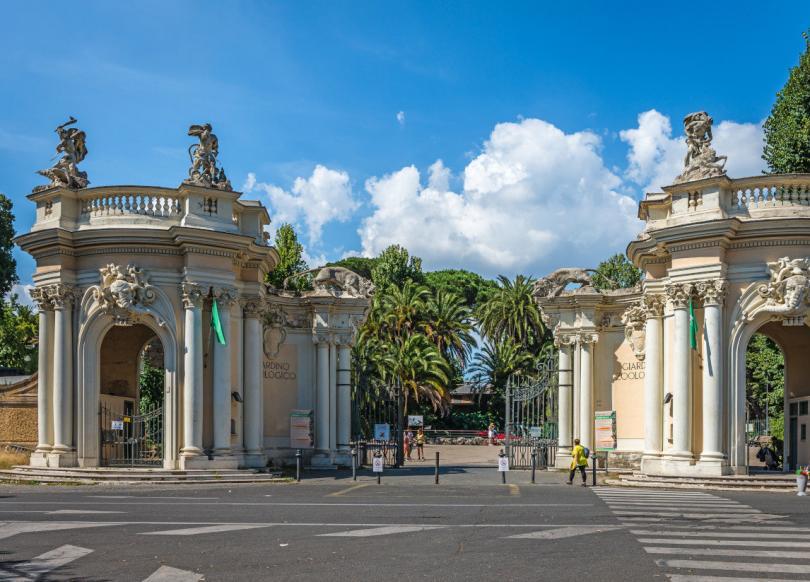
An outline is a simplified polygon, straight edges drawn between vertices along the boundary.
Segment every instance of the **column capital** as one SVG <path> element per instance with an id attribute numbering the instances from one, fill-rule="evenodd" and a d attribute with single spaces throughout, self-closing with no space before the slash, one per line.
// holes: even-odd
<path id="1" fill-rule="evenodd" d="M 196 309 L 201 308 L 204 300 L 203 288 L 198 284 L 190 282 L 183 282 L 181 285 L 181 290 L 184 309 Z"/>
<path id="2" fill-rule="evenodd" d="M 726 290 L 726 281 L 718 279 L 716 280 L 704 281 L 697 284 L 697 292 L 703 301 L 705 306 L 718 306 L 722 304 Z"/>
<path id="3" fill-rule="evenodd" d="M 29 293 L 32 299 L 37 305 L 38 309 L 41 311 L 52 311 L 54 306 L 52 301 L 49 295 L 47 287 L 36 287 L 31 289 Z"/>
<path id="4" fill-rule="evenodd" d="M 317 333 L 313 333 L 313 343 L 317 345 L 320 344 L 330 344 L 333 340 L 333 336 L 328 333 L 319 332 L 321 333 L 315 332 Z"/>
<path id="5" fill-rule="evenodd" d="M 46 292 L 49 299 L 55 310 L 61 310 L 70 308 L 75 297 L 75 288 L 71 285 L 60 283 L 50 285 L 46 288 Z"/>
<path id="6" fill-rule="evenodd" d="M 353 332 L 347 331 L 339 333 L 334 336 L 335 342 L 339 347 L 351 348 L 354 343 L 355 336 Z"/>
<path id="7" fill-rule="evenodd" d="M 686 309 L 689 301 L 694 291 L 694 283 L 679 283 L 677 284 L 671 284 L 666 286 L 666 294 L 667 298 L 672 304 L 674 309 Z"/>
<path id="8" fill-rule="evenodd" d="M 580 344 L 593 344 L 597 343 L 599 339 L 599 334 L 592 332 L 587 332 L 578 334 L 578 340 Z"/>
<path id="9" fill-rule="evenodd" d="M 249 318 L 257 318 L 263 313 L 263 301 L 261 296 L 256 295 L 249 296 L 243 296 L 238 300 L 243 310 L 244 317 Z"/>
<path id="10" fill-rule="evenodd" d="M 224 307 L 229 307 L 238 301 L 239 297 L 239 293 L 237 289 L 233 287 L 226 286 L 224 287 L 218 287 L 214 288 L 214 296 Z"/>
<path id="11" fill-rule="evenodd" d="M 642 299 L 642 305 L 645 311 L 646 319 L 659 318 L 663 316 L 665 301 L 665 297 L 660 294 L 654 294 L 650 293 L 644 295 Z"/>
<path id="12" fill-rule="evenodd" d="M 559 333 L 554 336 L 554 346 L 559 349 L 563 347 L 570 347 L 576 344 L 577 340 L 577 334 L 573 333 Z"/>

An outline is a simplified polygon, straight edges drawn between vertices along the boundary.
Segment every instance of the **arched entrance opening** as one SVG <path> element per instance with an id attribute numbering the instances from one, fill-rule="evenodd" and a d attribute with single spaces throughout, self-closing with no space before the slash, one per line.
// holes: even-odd
<path id="1" fill-rule="evenodd" d="M 163 344 L 154 331 L 146 325 L 113 326 L 105 335 L 101 345 L 99 362 L 100 396 L 100 463 L 104 466 L 162 466 L 164 457 L 164 426 L 163 417 L 164 403 L 165 359 Z"/>
<path id="2" fill-rule="evenodd" d="M 746 419 L 745 426 L 747 449 L 747 463 L 749 472 L 782 470 L 784 453 L 785 365 L 784 355 L 778 343 L 760 330 L 751 337 L 746 352 L 746 384 L 745 405 Z"/>

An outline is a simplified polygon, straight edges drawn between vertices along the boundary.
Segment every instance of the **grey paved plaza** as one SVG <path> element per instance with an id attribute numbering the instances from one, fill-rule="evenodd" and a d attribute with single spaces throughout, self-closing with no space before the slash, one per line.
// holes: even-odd
<path id="1" fill-rule="evenodd" d="M 225 486 L 97 486 L 93 487 L 1 486 L 0 491 L 0 580 L 131 580 L 135 581 L 250 580 L 587 580 L 657 580 L 729 582 L 738 579 L 810 580 L 810 536 L 807 531 L 810 501 L 789 494 L 569 487 L 560 473 L 540 472 L 533 486 L 528 471 L 511 471 L 504 486 L 494 468 L 443 468 L 440 485 L 433 484 L 432 467 L 427 466 L 386 472 L 380 486 L 369 472 L 362 472 L 355 483 L 348 472 L 307 474 L 301 483 Z"/>

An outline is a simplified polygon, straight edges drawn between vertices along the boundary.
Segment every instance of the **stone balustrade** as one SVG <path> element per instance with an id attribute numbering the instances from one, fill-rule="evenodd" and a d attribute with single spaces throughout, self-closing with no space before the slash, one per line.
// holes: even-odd
<path id="1" fill-rule="evenodd" d="M 179 220 L 183 209 L 184 197 L 179 197 L 175 191 L 169 190 L 149 188 L 121 191 L 116 188 L 86 191 L 79 196 L 80 208 L 80 214 L 82 218 L 91 220 L 98 217 L 120 216 L 127 215 L 138 215 Z"/>
<path id="2" fill-rule="evenodd" d="M 752 211 L 750 210 L 790 206 L 810 206 L 810 176 L 766 176 L 732 180 L 732 185 L 729 189 L 726 204 L 726 210 L 730 213 Z"/>

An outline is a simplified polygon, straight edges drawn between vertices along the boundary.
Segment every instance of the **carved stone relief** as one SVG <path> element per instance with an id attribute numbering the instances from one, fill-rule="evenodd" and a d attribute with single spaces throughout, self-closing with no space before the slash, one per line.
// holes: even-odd
<path id="1" fill-rule="evenodd" d="M 775 262 L 767 263 L 771 273 L 770 282 L 759 286 L 757 293 L 766 301 L 761 310 L 775 315 L 782 320 L 784 325 L 802 325 L 810 302 L 810 258 L 802 258 L 792 259 L 788 257 L 784 257 Z"/>

